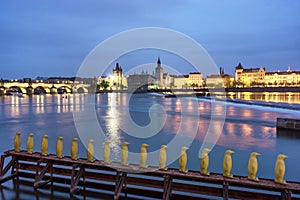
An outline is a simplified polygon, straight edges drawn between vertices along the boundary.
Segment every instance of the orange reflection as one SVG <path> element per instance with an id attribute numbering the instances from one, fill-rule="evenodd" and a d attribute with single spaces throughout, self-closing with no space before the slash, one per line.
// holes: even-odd
<path id="1" fill-rule="evenodd" d="M 181 101 L 178 99 L 176 99 L 175 104 L 175 110 L 176 112 L 180 112 L 181 110 Z"/>
<path id="2" fill-rule="evenodd" d="M 45 96 L 43 95 L 35 95 L 36 101 L 36 113 L 37 113 L 41 114 L 45 112 L 44 109 L 45 108 L 44 101 Z"/>
<path id="3" fill-rule="evenodd" d="M 248 109 L 243 109 L 245 110 L 241 113 L 240 113 L 242 117 L 246 118 L 254 116 L 253 115 L 253 111 Z"/>
<path id="4" fill-rule="evenodd" d="M 17 96 L 11 96 L 11 115 L 14 116 L 19 116 L 20 114 L 20 110 L 19 97 Z"/>

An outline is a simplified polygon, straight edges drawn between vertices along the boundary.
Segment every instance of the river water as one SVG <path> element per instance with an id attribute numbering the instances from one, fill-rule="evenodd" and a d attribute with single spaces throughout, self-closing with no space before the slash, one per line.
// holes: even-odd
<path id="1" fill-rule="evenodd" d="M 282 98 L 275 102 L 276 98 L 271 93 L 272 101 L 265 105 L 266 99 L 261 99 L 261 96 L 250 104 L 212 100 L 203 98 L 165 98 L 159 95 L 151 94 L 137 94 L 131 95 L 123 93 L 93 94 L 77 94 L 65 96 L 61 95 L 40 95 L 19 97 L 13 96 L 0 97 L 0 116 L 1 130 L 0 151 L 3 152 L 13 148 L 13 140 L 16 132 L 21 131 L 22 149 L 26 147 L 26 141 L 28 133 L 34 133 L 35 144 L 34 151 L 40 151 L 40 142 L 44 134 L 49 135 L 49 152 L 54 154 L 57 136 L 64 136 L 64 155 L 69 155 L 72 138 L 77 136 L 81 139 L 79 143 L 79 157 L 86 157 L 85 143 L 90 139 L 95 139 L 95 155 L 97 159 L 102 159 L 103 140 L 111 140 L 112 160 L 118 162 L 120 158 L 120 144 L 125 141 L 130 142 L 129 149 L 129 163 L 138 163 L 137 157 L 141 143 L 149 143 L 148 150 L 149 154 L 148 165 L 157 166 L 157 153 L 161 145 L 165 144 L 169 146 L 167 150 L 169 167 L 178 168 L 178 157 L 181 146 L 189 146 L 187 168 L 191 170 L 199 170 L 199 152 L 201 148 L 206 146 L 211 147 L 209 171 L 218 173 L 222 173 L 223 154 L 228 148 L 236 152 L 232 155 L 233 163 L 232 174 L 247 176 L 247 165 L 250 154 L 253 150 L 262 154 L 258 159 L 259 163 L 258 177 L 274 179 L 274 165 L 278 154 L 282 153 L 289 156 L 286 160 L 286 181 L 300 181 L 300 136 L 288 134 L 280 134 L 276 132 L 276 117 L 300 118 L 299 94 L 294 94 L 290 97 Z M 1 185 L 1 199 L 46 199 L 69 198 L 68 193 L 43 193 L 26 192 L 34 189 L 20 186 L 17 190 L 11 181 Z"/>

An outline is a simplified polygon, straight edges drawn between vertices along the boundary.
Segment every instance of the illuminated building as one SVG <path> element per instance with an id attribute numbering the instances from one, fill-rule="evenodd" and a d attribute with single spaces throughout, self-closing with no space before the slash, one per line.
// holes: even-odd
<path id="1" fill-rule="evenodd" d="M 188 75 L 184 75 L 174 76 L 173 74 L 172 78 L 173 76 L 174 84 L 174 88 L 180 89 L 185 88 L 189 87 L 188 86 Z"/>
<path id="2" fill-rule="evenodd" d="M 238 85 L 241 85 L 249 87 L 256 84 L 264 84 L 265 80 L 265 72 L 266 74 L 265 68 L 261 67 L 259 68 L 252 68 L 246 69 L 244 69 L 240 62 L 237 67 L 236 65 L 235 72 L 235 80 Z"/>
<path id="3" fill-rule="evenodd" d="M 265 68 L 261 67 L 259 68 L 255 68 L 245 69 L 239 62 L 239 64 L 235 69 L 235 77 L 236 85 L 239 86 L 244 86 L 248 87 L 255 86 L 290 86 L 300 84 L 300 71 L 293 71 L 289 69 L 287 71 L 271 72 L 266 72 Z"/>
<path id="4" fill-rule="evenodd" d="M 227 74 L 215 74 L 207 76 L 206 81 L 207 88 L 208 87 L 216 88 L 221 87 L 225 88 L 232 87 L 234 79 L 233 77 Z"/>
<path id="5" fill-rule="evenodd" d="M 188 85 L 192 87 L 200 87 L 204 84 L 203 83 L 202 73 L 198 72 L 191 72 L 190 74 L 189 72 L 188 79 Z"/>

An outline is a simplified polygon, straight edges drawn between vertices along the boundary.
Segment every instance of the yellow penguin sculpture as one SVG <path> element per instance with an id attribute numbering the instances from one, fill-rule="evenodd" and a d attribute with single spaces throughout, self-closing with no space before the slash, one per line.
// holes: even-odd
<path id="1" fill-rule="evenodd" d="M 258 170 L 258 165 L 257 156 L 258 156 L 262 155 L 256 152 L 252 152 L 249 159 L 248 164 L 248 179 L 251 180 L 255 181 L 259 181 L 259 180 L 256 175 Z"/>
<path id="2" fill-rule="evenodd" d="M 285 164 L 284 159 L 287 158 L 288 158 L 288 156 L 281 154 L 279 154 L 276 161 L 274 173 L 275 173 L 275 182 L 278 183 L 282 184 L 286 184 L 286 181 L 284 180 L 285 170 Z"/>
<path id="3" fill-rule="evenodd" d="M 48 135 L 44 135 L 42 139 L 41 148 L 41 155 L 46 156 L 48 155 Z"/>
<path id="4" fill-rule="evenodd" d="M 183 173 L 187 173 L 189 171 L 186 169 L 187 159 L 187 155 L 186 150 L 190 149 L 187 147 L 182 147 L 180 154 L 179 161 L 179 171 Z"/>
<path id="5" fill-rule="evenodd" d="M 89 162 L 92 162 L 96 161 L 94 159 L 94 141 L 95 140 L 91 139 L 88 141 L 87 156 Z"/>
<path id="6" fill-rule="evenodd" d="M 73 138 L 71 146 L 71 159 L 74 160 L 78 160 L 78 155 L 77 157 L 78 151 L 78 142 L 77 144 L 78 139 L 77 138 Z"/>
<path id="7" fill-rule="evenodd" d="M 64 137 L 59 136 L 61 137 L 58 137 L 56 145 L 56 156 L 59 158 L 63 158 L 63 153 L 62 155 L 63 149 L 63 140 L 62 142 L 63 138 Z"/>
<path id="8" fill-rule="evenodd" d="M 150 146 L 149 145 L 144 143 L 144 144 L 141 145 L 140 152 L 140 167 L 145 168 L 147 168 L 146 162 L 147 160 L 147 151 L 146 147 Z"/>
<path id="9" fill-rule="evenodd" d="M 121 164 L 124 165 L 128 165 L 127 161 L 128 159 L 128 145 L 131 144 L 127 142 L 123 142 L 122 146 L 121 159 Z"/>
<path id="10" fill-rule="evenodd" d="M 231 154 L 235 153 L 234 152 L 230 150 L 227 150 L 225 153 L 223 163 L 223 176 L 230 178 L 233 178 L 233 175 L 231 173 L 232 165 L 232 161 Z"/>
<path id="11" fill-rule="evenodd" d="M 31 133 L 28 135 L 27 142 L 27 146 L 26 144 L 27 148 L 27 152 L 30 154 L 34 153 L 33 152 L 34 142 L 33 135 L 35 134 Z"/>
<path id="12" fill-rule="evenodd" d="M 106 141 L 104 144 L 103 154 L 104 158 L 104 163 L 109 164 L 111 163 L 110 158 L 110 143 L 111 143 L 110 141 Z"/>
<path id="13" fill-rule="evenodd" d="M 209 175 L 211 174 L 207 171 L 209 164 L 209 158 L 208 154 L 211 150 L 207 148 L 204 148 L 202 151 L 200 161 L 200 173 L 203 175 Z"/>
<path id="14" fill-rule="evenodd" d="M 21 132 L 17 132 L 14 139 L 14 148 L 16 152 L 20 152 L 21 142 L 21 137 L 20 136 Z"/>
<path id="15" fill-rule="evenodd" d="M 162 170 L 167 170 L 168 168 L 166 167 L 167 155 L 166 150 L 167 146 L 166 145 L 162 145 L 160 148 L 159 157 L 158 161 L 159 163 L 159 169 Z"/>

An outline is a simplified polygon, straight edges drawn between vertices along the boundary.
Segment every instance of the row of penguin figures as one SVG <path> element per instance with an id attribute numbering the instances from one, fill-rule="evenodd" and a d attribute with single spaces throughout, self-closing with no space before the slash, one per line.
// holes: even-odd
<path id="1" fill-rule="evenodd" d="M 275 183 L 286 184 L 286 181 L 284 180 L 285 170 L 285 164 L 284 160 L 287 156 L 280 153 L 277 158 L 274 171 L 275 177 Z M 248 179 L 254 181 L 260 181 L 256 176 L 258 169 L 258 162 L 256 157 L 261 155 L 256 152 L 252 152 L 249 159 L 248 164 Z M 232 160 L 231 156 L 234 152 L 230 150 L 227 150 L 224 155 L 223 166 L 223 176 L 229 178 L 233 178 L 233 175 L 231 174 L 232 164 Z M 211 150 L 207 148 L 203 148 L 200 160 L 200 174 L 208 176 L 211 174 L 207 171 L 209 164 L 209 155 L 208 155 Z M 187 152 L 186 154 L 187 147 L 182 147 L 179 157 L 179 171 L 183 173 L 187 173 L 189 171 L 186 169 L 187 159 Z M 162 145 L 160 149 L 158 161 L 160 170 L 167 170 L 166 163 L 167 160 L 166 145 Z M 147 149 L 148 144 L 142 144 L 140 151 L 140 167 L 147 168 L 146 164 L 147 158 Z M 128 165 L 127 161 L 128 159 L 128 142 L 122 142 L 121 161 L 121 165 Z M 71 146 L 71 159 L 78 160 L 78 149 L 77 138 L 73 138 Z M 94 162 L 94 146 L 93 144 L 94 140 L 88 140 L 87 159 L 90 162 Z M 56 156 L 59 158 L 63 158 L 63 137 L 58 137 L 56 145 Z M 110 142 L 106 141 L 104 144 L 104 163 L 109 164 L 111 163 L 110 158 Z M 48 155 L 48 135 L 44 135 L 42 139 L 41 148 L 41 155 L 46 156 Z M 28 154 L 33 154 L 34 141 L 32 132 L 28 136 L 26 145 Z M 21 152 L 21 141 L 20 132 L 17 132 L 14 139 L 14 148 L 16 152 Z"/>

